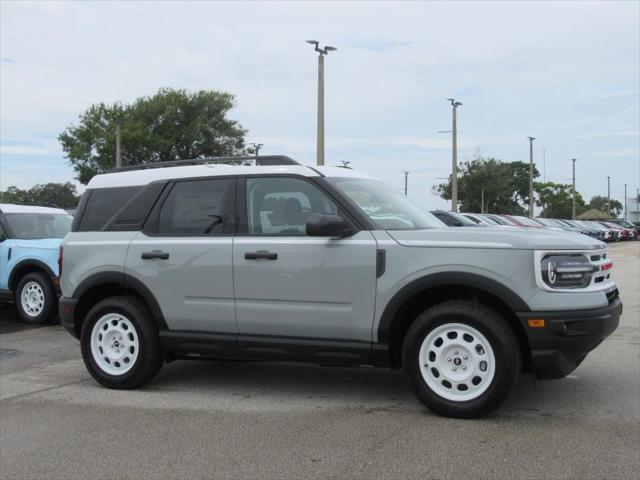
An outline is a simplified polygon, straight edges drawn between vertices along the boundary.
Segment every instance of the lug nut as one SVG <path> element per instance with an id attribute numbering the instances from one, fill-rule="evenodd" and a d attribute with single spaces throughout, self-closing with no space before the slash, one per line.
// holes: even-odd
<path id="1" fill-rule="evenodd" d="M 456 349 L 453 353 L 455 354 L 453 355 L 458 355 L 459 353 L 458 349 L 457 351 Z"/>
<path id="2" fill-rule="evenodd" d="M 452 369 L 454 371 L 458 370 L 457 369 L 457 367 L 453 366 Z"/>
<path id="3" fill-rule="evenodd" d="M 467 368 L 466 365 L 463 365 L 462 368 L 464 370 L 468 369 Z"/>
<path id="4" fill-rule="evenodd" d="M 451 357 L 447 357 L 447 362 L 451 362 L 452 360 L 452 358 Z"/>
<path id="5" fill-rule="evenodd" d="M 464 355 L 463 358 L 464 360 L 468 360 L 468 355 Z"/>

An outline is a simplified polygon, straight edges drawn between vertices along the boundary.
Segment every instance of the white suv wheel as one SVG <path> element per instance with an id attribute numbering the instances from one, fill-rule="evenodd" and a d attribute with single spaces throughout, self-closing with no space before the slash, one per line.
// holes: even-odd
<path id="1" fill-rule="evenodd" d="M 448 323 L 437 327 L 428 334 L 422 343 L 419 354 L 420 370 L 424 380 L 430 389 L 439 396 L 451 401 L 462 402 L 472 400 L 483 394 L 489 387 L 495 375 L 495 356 L 489 341 L 476 329 L 468 325 L 457 323 Z"/>
<path id="2" fill-rule="evenodd" d="M 104 315 L 97 320 L 91 332 L 91 352 L 95 362 L 101 370 L 110 375 L 117 376 L 126 374 L 134 365 L 139 353 L 139 345 L 138 334 L 132 322 L 123 315 L 116 313 L 110 313 Z"/>
<path id="3" fill-rule="evenodd" d="M 45 305 L 45 294 L 41 285 L 35 281 L 30 281 L 24 285 L 20 294 L 21 305 L 24 312 L 30 317 L 36 317 L 42 313 Z"/>

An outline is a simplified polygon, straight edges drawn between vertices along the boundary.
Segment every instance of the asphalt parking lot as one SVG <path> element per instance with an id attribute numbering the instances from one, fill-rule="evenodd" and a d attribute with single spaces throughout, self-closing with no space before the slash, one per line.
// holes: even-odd
<path id="1" fill-rule="evenodd" d="M 422 407 L 409 391 L 400 373 L 370 368 L 351 369 L 279 363 L 221 362 L 175 362 L 167 365 L 153 382 L 138 391 L 109 391 L 97 385 L 83 367 L 77 342 L 58 325 L 34 328 L 17 323 L 13 306 L 0 306 L 0 477 L 4 479 L 31 478 L 356 478 L 534 478 L 637 478 L 640 460 L 640 241 L 610 246 L 625 310 L 619 327 L 573 374 L 563 380 L 533 382 L 531 376 L 522 377 L 513 395 L 493 416 L 480 420 L 454 420 L 438 417 Z"/>

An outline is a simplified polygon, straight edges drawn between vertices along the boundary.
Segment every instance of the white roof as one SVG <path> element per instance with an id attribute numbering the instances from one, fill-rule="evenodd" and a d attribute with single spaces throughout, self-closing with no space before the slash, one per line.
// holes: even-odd
<path id="1" fill-rule="evenodd" d="M 318 177 L 320 171 L 324 176 L 339 177 L 365 177 L 365 175 L 346 168 L 334 167 L 311 167 L 300 165 L 250 166 L 242 166 L 223 164 L 204 164 L 183 166 L 154 168 L 125 171 L 103 174 L 94 176 L 87 185 L 87 189 L 94 189 L 114 187 L 141 186 L 159 180 L 198 177 L 208 177 L 218 175 L 222 176 L 227 175 L 278 174 L 294 174 L 309 177 Z"/>
<path id="2" fill-rule="evenodd" d="M 0 204 L 0 211 L 3 213 L 37 213 L 60 214 L 68 214 L 65 210 L 57 208 L 44 207 L 38 206 L 22 205 L 12 204 Z"/>

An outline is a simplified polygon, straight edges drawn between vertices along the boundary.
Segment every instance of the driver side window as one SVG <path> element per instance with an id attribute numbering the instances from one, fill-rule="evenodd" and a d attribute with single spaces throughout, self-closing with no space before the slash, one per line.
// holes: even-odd
<path id="1" fill-rule="evenodd" d="M 280 178 L 262 178 L 247 178 L 247 226 L 249 235 L 261 235 L 302 236 L 306 235 L 306 223 L 309 216 L 314 213 L 329 214 L 337 214 L 337 206 L 320 190 L 310 182 L 300 179 L 288 177 Z"/>

